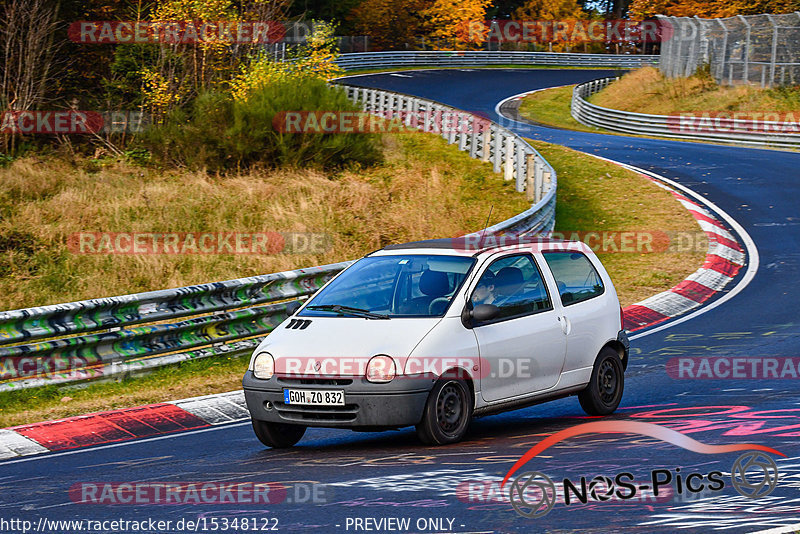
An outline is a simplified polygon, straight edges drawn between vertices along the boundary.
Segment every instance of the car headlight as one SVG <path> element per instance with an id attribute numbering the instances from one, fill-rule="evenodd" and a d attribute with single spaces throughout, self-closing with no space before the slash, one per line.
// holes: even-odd
<path id="1" fill-rule="evenodd" d="M 254 357 L 253 364 L 253 373 L 256 378 L 263 379 L 270 379 L 274 373 L 275 365 L 273 356 L 267 352 L 261 352 Z"/>
<path id="2" fill-rule="evenodd" d="M 372 357 L 368 363 L 366 373 L 365 375 L 367 380 L 374 383 L 383 383 L 390 382 L 395 377 L 396 373 L 395 364 L 393 359 L 386 355 L 377 355 Z"/>

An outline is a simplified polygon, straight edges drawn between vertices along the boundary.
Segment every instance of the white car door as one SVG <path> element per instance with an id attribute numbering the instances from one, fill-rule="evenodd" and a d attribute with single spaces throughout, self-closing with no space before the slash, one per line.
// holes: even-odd
<path id="1" fill-rule="evenodd" d="M 588 258 L 580 252 L 562 251 L 555 251 L 542 254 L 558 286 L 567 332 L 565 372 L 593 365 L 595 359 L 602 345 L 608 337 L 609 325 L 612 320 L 616 320 L 619 312 L 616 308 L 609 309 L 609 300 L 603 297 L 605 290 L 601 277 Z"/>
<path id="2" fill-rule="evenodd" d="M 472 305 L 491 304 L 499 307 L 499 316 L 485 323 L 475 324 L 473 329 L 476 336 L 482 361 L 480 386 L 482 398 L 487 402 L 498 401 L 526 395 L 553 387 L 558 381 L 564 362 L 566 346 L 565 336 L 541 273 L 533 257 L 529 254 L 514 254 L 495 259 L 482 274 L 471 294 Z"/>

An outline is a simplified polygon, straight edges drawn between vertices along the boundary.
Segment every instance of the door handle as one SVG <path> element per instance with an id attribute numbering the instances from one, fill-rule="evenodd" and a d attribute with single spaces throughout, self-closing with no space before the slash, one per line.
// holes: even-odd
<path id="1" fill-rule="evenodd" d="M 561 328 L 563 333 L 566 335 L 570 334 L 571 328 L 571 323 L 567 317 L 565 316 L 561 316 L 557 318 L 561 324 Z"/>

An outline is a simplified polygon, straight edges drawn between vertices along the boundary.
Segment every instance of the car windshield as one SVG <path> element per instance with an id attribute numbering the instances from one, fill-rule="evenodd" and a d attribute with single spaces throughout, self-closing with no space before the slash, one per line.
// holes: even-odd
<path id="1" fill-rule="evenodd" d="M 475 262 L 471 257 L 435 255 L 392 255 L 367 257 L 359 260 L 318 293 L 299 315 L 304 316 L 335 316 L 364 317 L 370 319 L 384 319 L 392 317 L 439 317 L 444 315 L 453 297 L 458 291 Z"/>

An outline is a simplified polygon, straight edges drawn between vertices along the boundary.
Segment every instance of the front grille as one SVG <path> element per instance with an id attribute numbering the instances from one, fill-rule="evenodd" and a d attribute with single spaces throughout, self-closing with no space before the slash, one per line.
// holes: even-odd
<path id="1" fill-rule="evenodd" d="M 278 377 L 278 382 L 290 385 L 318 385 L 341 386 L 346 386 L 353 383 L 353 379 L 335 378 L 319 378 L 297 377 Z"/>
<path id="2" fill-rule="evenodd" d="M 283 419 L 296 422 L 326 422 L 331 421 L 342 422 L 355 421 L 359 410 L 359 406 L 355 404 L 349 404 L 342 406 L 318 406 L 296 405 L 288 405 L 283 402 L 275 402 L 274 405 L 276 410 Z"/>

